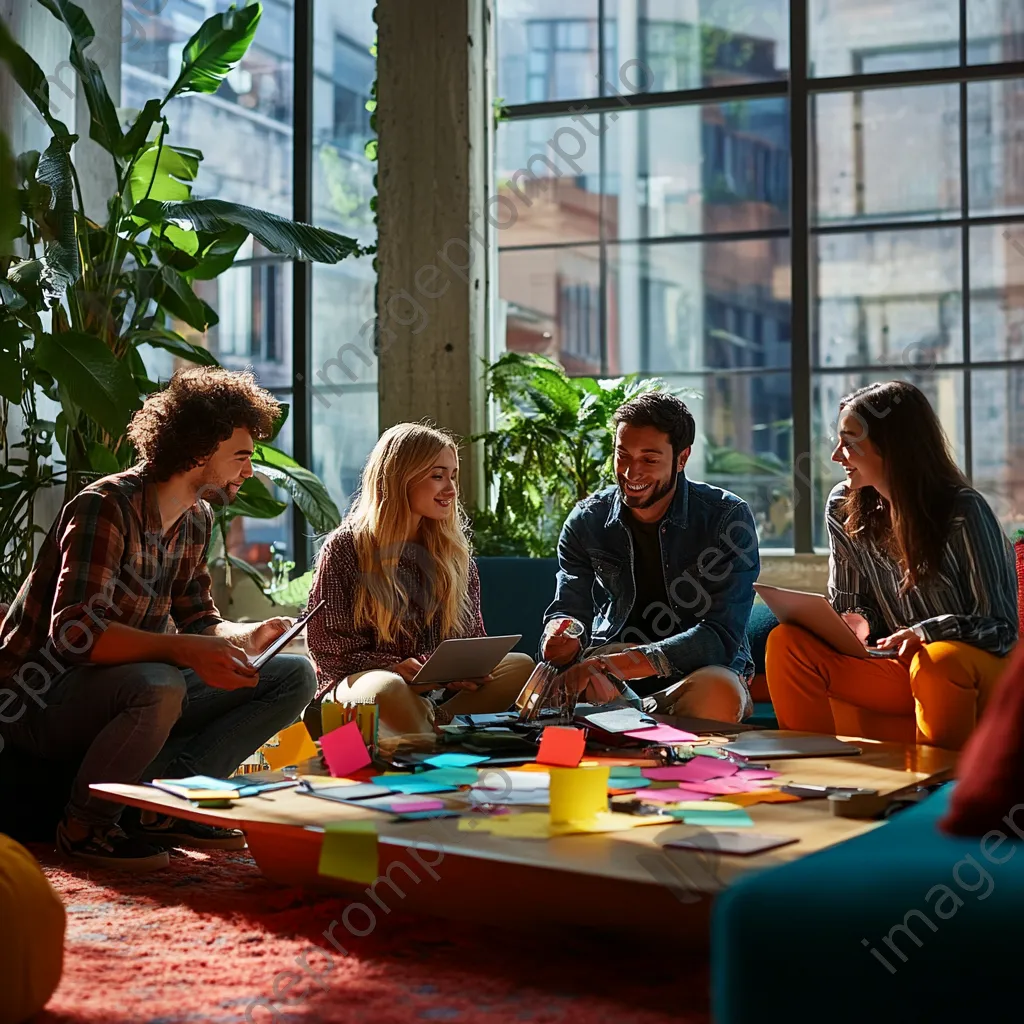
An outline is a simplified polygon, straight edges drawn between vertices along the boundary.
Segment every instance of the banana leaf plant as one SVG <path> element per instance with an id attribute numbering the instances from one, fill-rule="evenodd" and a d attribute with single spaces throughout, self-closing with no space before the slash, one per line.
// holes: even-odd
<path id="1" fill-rule="evenodd" d="M 553 557 L 562 524 L 576 502 L 613 481 L 612 453 L 614 448 L 613 413 L 622 403 L 642 392 L 668 388 L 664 380 L 633 375 L 611 379 L 567 376 L 559 364 L 543 356 L 508 352 L 487 368 L 484 378 L 486 391 L 497 407 L 497 427 L 472 438 L 483 443 L 486 477 L 497 488 L 493 506 L 472 512 L 476 554 Z"/>
<path id="2" fill-rule="evenodd" d="M 215 93 L 252 44 L 262 12 L 260 3 L 230 8 L 207 19 L 184 46 L 179 72 L 165 95 L 148 100 L 140 111 L 118 111 L 107 92 L 99 66 L 87 54 L 96 33 L 82 9 L 68 0 L 35 0 L 67 28 L 71 61 L 89 110 L 88 136 L 108 153 L 118 183 L 108 202 L 105 225 L 86 216 L 72 150 L 79 137 L 51 114 L 48 78 L 0 20 L 0 59 L 47 125 L 52 138 L 44 151 L 12 155 L 5 140 L 0 140 L 0 395 L 4 461 L 0 475 L 0 600 L 15 591 L 34 560 L 33 505 L 40 490 L 62 482 L 68 498 L 88 481 L 130 465 L 136 456 L 124 433 L 132 414 L 159 385 L 148 378 L 142 354 L 147 346 L 163 349 L 188 362 L 215 366 L 216 358 L 196 340 L 217 323 L 217 314 L 195 291 L 196 282 L 211 281 L 229 268 L 250 235 L 271 252 L 291 259 L 329 263 L 370 252 L 351 238 L 239 204 L 193 196 L 192 187 L 203 159 L 202 152 L 175 145 L 166 108 L 177 96 Z M 318 533 L 337 525 L 339 511 L 316 476 L 268 443 L 260 445 L 254 462 L 259 473 L 286 491 Z M 220 522 L 226 540 L 227 521 L 235 516 L 272 517 L 286 508 L 257 478 L 251 478 Z M 52 420 L 39 418 L 36 402 L 43 394 L 61 410 Z M 7 427 L 13 416 L 23 424 L 21 443 L 7 448 Z M 56 443 L 67 468 L 58 474 L 49 461 Z M 228 558 L 228 567 L 252 569 Z"/>

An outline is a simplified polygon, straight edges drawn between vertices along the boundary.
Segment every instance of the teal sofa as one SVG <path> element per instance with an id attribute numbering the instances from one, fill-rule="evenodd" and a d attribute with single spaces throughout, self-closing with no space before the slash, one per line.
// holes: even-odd
<path id="1" fill-rule="evenodd" d="M 949 837 L 936 828 L 949 803 L 952 782 L 868 833 L 780 867 L 759 872 L 733 885 L 717 899 L 713 911 L 711 950 L 713 1018 L 717 1024 L 762 1024 L 766 1021 L 890 1022 L 954 1022 L 1009 1020 L 1006 1010 L 1020 1008 L 1020 934 L 1024 911 L 1024 842 L 1008 823 L 1005 840 Z M 1013 817 L 1018 830 L 1024 835 L 1024 802 Z"/>

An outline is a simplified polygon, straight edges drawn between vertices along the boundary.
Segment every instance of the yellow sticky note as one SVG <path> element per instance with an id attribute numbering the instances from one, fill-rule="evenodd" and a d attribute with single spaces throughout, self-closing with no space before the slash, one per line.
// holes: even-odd
<path id="1" fill-rule="evenodd" d="M 485 831 L 495 835 L 514 838 L 527 838 L 546 839 L 550 836 L 548 815 L 542 812 L 526 812 L 519 814 L 502 815 L 486 818 L 460 818 L 458 825 L 459 831 L 464 832 Z"/>
<path id="2" fill-rule="evenodd" d="M 606 765 L 592 767 L 562 768 L 553 767 L 550 770 L 550 821 L 554 823 L 569 821 L 585 821 L 608 809 L 608 787 L 609 769 Z"/>
<path id="3" fill-rule="evenodd" d="M 488 832 L 494 835 L 509 838 L 543 839 L 576 833 L 590 833 L 623 831 L 642 826 L 658 824 L 672 824 L 671 820 L 661 816 L 642 816 L 600 811 L 587 820 L 579 821 L 551 822 L 547 815 L 541 812 L 527 812 L 489 818 L 460 818 L 458 825 L 459 832 Z"/>
<path id="4" fill-rule="evenodd" d="M 330 732 L 344 724 L 344 709 L 337 703 L 324 701 L 321 706 L 321 723 L 322 733 L 326 734 Z"/>
<path id="5" fill-rule="evenodd" d="M 742 807 L 763 803 L 791 802 L 800 800 L 800 797 L 782 792 L 776 789 L 763 790 L 722 795 L 713 803 L 725 802 Z M 704 809 L 708 809 L 707 805 L 713 801 L 707 801 Z"/>
<path id="6" fill-rule="evenodd" d="M 589 820 L 584 821 L 550 822 L 550 831 L 552 835 L 559 835 L 586 832 L 586 833 L 623 831 L 642 826 L 658 824 L 672 824 L 671 820 L 661 816 L 642 816 L 602 811 Z"/>
<path id="7" fill-rule="evenodd" d="M 357 820 L 332 822 L 327 824 L 321 849 L 318 871 L 320 875 L 368 884 L 372 883 L 379 877 L 379 858 L 376 826 L 374 822 Z"/>
<path id="8" fill-rule="evenodd" d="M 288 765 L 296 765 L 317 754 L 317 750 L 304 723 L 300 721 L 280 732 L 277 737 L 277 745 L 266 744 L 261 748 L 261 752 L 273 771 Z"/>

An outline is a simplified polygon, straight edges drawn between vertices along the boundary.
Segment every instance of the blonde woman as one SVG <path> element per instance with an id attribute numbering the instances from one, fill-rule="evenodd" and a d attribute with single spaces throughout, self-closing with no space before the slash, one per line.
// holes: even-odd
<path id="1" fill-rule="evenodd" d="M 443 639 L 484 636 L 478 572 L 470 554 L 464 514 L 458 500 L 458 457 L 456 440 L 445 431 L 407 422 L 390 428 L 380 437 L 363 470 L 360 493 L 343 523 L 326 541 L 318 558 L 309 604 L 326 601 L 325 609 L 310 621 L 306 640 L 318 674 L 317 701 L 333 691 L 336 700 L 372 699 L 379 704 L 381 731 L 394 734 L 432 733 L 434 721 L 448 721 L 453 714 L 498 712 L 510 708 L 533 668 L 530 656 L 509 653 L 487 679 L 455 681 L 432 699 L 427 695 L 436 685 L 418 686 L 410 681 Z"/>

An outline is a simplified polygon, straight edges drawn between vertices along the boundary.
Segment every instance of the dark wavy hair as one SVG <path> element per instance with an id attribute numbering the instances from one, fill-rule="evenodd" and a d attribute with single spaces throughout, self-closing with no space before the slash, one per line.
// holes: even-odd
<path id="1" fill-rule="evenodd" d="M 675 395 L 665 391 L 651 390 L 629 399 L 616 410 L 613 417 L 613 428 L 622 423 L 637 427 L 652 426 L 668 436 L 674 457 L 693 444 L 696 431 L 694 418 L 685 403 Z"/>
<path id="2" fill-rule="evenodd" d="M 866 538 L 891 555 L 904 570 L 903 588 L 905 592 L 939 569 L 958 490 L 968 484 L 955 462 L 941 423 L 925 395 L 915 386 L 905 381 L 892 381 L 863 387 L 840 400 L 840 413 L 851 413 L 860 425 L 859 440 L 869 438 L 881 455 L 888 480 L 889 498 L 888 502 L 871 486 L 849 491 L 841 509 L 848 536 Z"/>
<path id="3" fill-rule="evenodd" d="M 128 427 L 128 435 L 148 473 L 160 482 L 194 468 L 211 455 L 239 427 L 247 429 L 255 441 L 269 440 L 281 409 L 279 402 L 268 392 L 259 386 L 253 373 L 212 367 L 195 367 L 177 371 L 162 390 L 149 396 Z"/>

